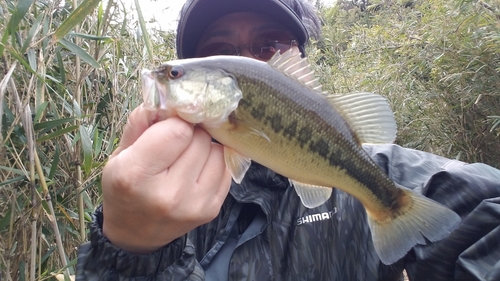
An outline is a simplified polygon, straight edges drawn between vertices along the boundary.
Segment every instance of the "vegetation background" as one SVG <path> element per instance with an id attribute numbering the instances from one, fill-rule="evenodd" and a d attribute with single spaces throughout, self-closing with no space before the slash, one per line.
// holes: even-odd
<path id="1" fill-rule="evenodd" d="M 142 68 L 151 68 L 174 57 L 175 34 L 158 30 L 145 30 L 144 19 L 132 23 L 129 12 L 119 0 L 52 1 L 46 0 L 8 0 L 0 2 L 0 128 L 0 280 L 38 280 L 53 279 L 56 274 L 74 275 L 77 248 L 87 237 L 90 214 L 101 203 L 100 174 L 107 158 L 116 146 L 129 113 L 141 103 L 139 74 Z M 323 18 L 323 39 L 308 46 L 309 57 L 326 90 L 336 93 L 367 91 L 380 93 L 389 99 L 395 112 L 399 129 L 397 141 L 400 145 L 470 162 L 483 162 L 500 168 L 500 1 L 384 0 L 340 0 L 332 7 L 326 8 L 314 1 Z"/>

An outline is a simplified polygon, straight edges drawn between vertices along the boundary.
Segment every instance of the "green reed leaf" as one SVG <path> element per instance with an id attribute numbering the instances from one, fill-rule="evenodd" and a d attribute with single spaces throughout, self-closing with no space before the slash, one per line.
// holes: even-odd
<path id="1" fill-rule="evenodd" d="M 12 15 L 8 23 L 2 38 L 0 46 L 0 56 L 4 55 L 3 54 L 4 48 L 6 46 L 7 42 L 8 39 L 11 34 L 14 34 L 18 27 L 18 26 L 26 14 L 31 6 L 34 2 L 34 0 L 19 0 L 15 9 L 13 10 Z"/>
<path id="2" fill-rule="evenodd" d="M 60 44 L 64 47 L 72 52 L 83 60 L 91 65 L 95 68 L 100 68 L 100 64 L 91 56 L 84 50 L 80 47 L 72 42 L 63 38 L 62 37 L 59 41 L 59 45 Z"/>
<path id="3" fill-rule="evenodd" d="M 27 49 L 30 45 L 32 41 L 34 36 L 40 31 L 41 27 L 41 22 L 43 19 L 45 15 L 44 13 L 40 13 L 37 17 L 33 23 L 31 27 L 20 51 L 20 53 L 25 53 Z"/>
<path id="4" fill-rule="evenodd" d="M 56 51 L 57 64 L 59 71 L 59 76 L 61 83 L 65 83 L 66 79 L 65 72 L 64 63 L 60 52 L 61 48 L 57 48 Z"/>
<path id="5" fill-rule="evenodd" d="M 51 133 L 39 138 L 37 138 L 36 142 L 38 143 L 56 138 L 70 132 L 74 131 L 78 129 L 78 126 L 76 125 L 72 125 L 74 126 L 69 126 L 65 128 L 58 130 L 52 133 Z"/>
<path id="6" fill-rule="evenodd" d="M 0 170 L 5 170 L 9 172 L 12 172 L 14 174 L 23 175 L 24 177 L 25 173 L 24 171 L 20 169 L 16 169 L 11 167 L 4 166 L 0 166 Z"/>
<path id="7" fill-rule="evenodd" d="M 6 186 L 4 185 L 14 184 L 18 182 L 21 182 L 27 179 L 26 176 L 18 176 L 20 177 L 13 178 L 0 183 L 0 186 Z M 1 226 L 0 228 L 1 230 Z"/>
<path id="8" fill-rule="evenodd" d="M 58 28 L 54 34 L 52 38 L 53 43 L 60 41 L 65 36 L 78 24 L 82 22 L 88 15 L 92 13 L 95 7 L 99 4 L 100 0 L 84 0 L 70 15 Z"/>
<path id="9" fill-rule="evenodd" d="M 57 142 L 55 145 L 55 152 L 53 158 L 52 164 L 48 176 L 49 179 L 53 180 L 55 174 L 58 168 L 58 165 L 60 161 L 60 157 L 61 153 L 60 150 L 59 145 Z"/>
<path id="10" fill-rule="evenodd" d="M 142 14 L 142 11 L 140 7 L 139 0 L 134 0 L 136 8 L 140 26 L 141 27 L 142 37 L 144 41 L 148 54 L 149 59 L 152 60 L 153 56 L 151 42 L 144 18 Z"/>
<path id="11" fill-rule="evenodd" d="M 94 150 L 93 155 L 94 153 L 95 157 L 98 157 L 100 153 L 102 148 L 102 144 L 103 138 L 102 134 L 99 133 L 99 130 L 96 129 L 94 133 L 94 139 L 93 144 L 94 142 Z"/>
<path id="12" fill-rule="evenodd" d="M 10 223 L 11 216 L 12 210 L 13 209 L 9 209 L 5 214 L 5 216 L 1 219 L 0 220 L 0 231 L 4 230 L 4 228 L 7 228 Z M 0 185 L 0 186 L 4 184 L 0 184 Z"/>
<path id="13" fill-rule="evenodd" d="M 36 123 L 34 126 L 35 131 L 38 131 L 44 129 L 51 129 L 63 124 L 70 122 L 72 122 L 77 118 L 73 117 L 69 117 L 71 118 L 65 118 L 54 120 L 44 122 Z"/>
<path id="14" fill-rule="evenodd" d="M 88 132 L 84 126 L 80 126 L 80 134 L 84 156 L 83 166 L 84 170 L 87 174 L 89 174 L 92 166 L 92 142 L 91 140 Z"/>
<path id="15" fill-rule="evenodd" d="M 97 36 L 89 34 L 86 34 L 80 33 L 71 32 L 67 35 L 70 36 L 74 36 L 79 37 L 85 39 L 96 41 L 112 42 L 113 40 L 113 38 L 108 36 Z"/>
<path id="16" fill-rule="evenodd" d="M 37 109 L 36 107 L 36 114 L 34 120 L 35 126 L 39 123 L 41 118 L 45 112 L 46 109 L 48 105 L 48 102 L 46 101 L 39 105 Z"/>
<path id="17" fill-rule="evenodd" d="M 31 6 L 34 2 L 34 0 L 22 0 L 18 1 L 17 5 L 14 11 L 13 11 L 11 19 L 9 20 L 8 27 L 9 28 L 11 33 L 13 33 L 17 28 L 19 24 L 22 20 L 28 11 Z"/>

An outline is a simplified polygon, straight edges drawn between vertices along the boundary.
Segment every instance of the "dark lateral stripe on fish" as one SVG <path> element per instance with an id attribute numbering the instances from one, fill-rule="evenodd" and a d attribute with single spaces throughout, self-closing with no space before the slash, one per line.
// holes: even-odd
<path id="1" fill-rule="evenodd" d="M 284 118 L 278 113 L 273 108 L 276 104 L 270 103 L 258 102 L 252 90 L 245 90 L 246 85 L 256 86 L 246 81 L 241 81 L 240 86 L 245 94 L 239 104 L 240 110 L 247 110 L 253 118 L 272 129 L 276 133 L 286 137 L 290 142 L 295 141 L 299 146 L 319 155 L 323 159 L 328 162 L 330 166 L 340 167 L 346 170 L 347 174 L 356 179 L 369 190 L 376 195 L 382 205 L 393 210 L 398 210 L 400 203 L 395 199 L 398 195 L 381 186 L 393 185 L 392 182 L 381 177 L 376 177 L 377 173 L 367 172 L 367 170 L 376 169 L 380 169 L 371 160 L 367 155 L 365 159 L 356 159 L 356 155 L 348 155 L 351 157 L 346 157 L 345 152 L 340 151 L 341 148 L 349 146 L 361 150 L 357 145 L 349 142 L 359 142 L 356 138 L 349 140 L 346 136 L 356 136 L 353 132 L 344 133 L 338 128 L 329 131 L 339 135 L 335 136 L 324 136 L 320 133 L 328 130 L 326 129 L 331 126 L 318 112 L 307 111 L 296 105 L 304 102 L 304 93 L 299 93 L 296 95 L 274 95 L 273 98 L 277 99 L 281 103 L 285 105 L 285 110 L 291 110 L 290 108 L 301 111 L 300 115 L 310 119 L 311 123 L 319 127 L 319 130 L 314 130 L 310 127 L 302 126 L 299 125 L 299 120 Z M 362 161 L 367 161 L 372 165 L 365 167 L 358 164 Z M 342 144 L 335 144 L 330 140 L 343 140 Z M 343 118 L 338 114 L 336 122 L 343 122 Z M 344 130 L 351 130 L 347 123 Z M 294 97 L 298 97 L 301 101 L 294 100 Z M 319 101 L 315 102 L 327 102 L 323 100 Z M 361 173 L 364 177 L 358 177 Z M 312 98 L 308 100 L 314 102 Z M 360 154 L 364 155 L 363 150 Z M 322 99 L 321 96 L 316 99 Z M 322 105 L 327 107 L 330 105 Z"/>

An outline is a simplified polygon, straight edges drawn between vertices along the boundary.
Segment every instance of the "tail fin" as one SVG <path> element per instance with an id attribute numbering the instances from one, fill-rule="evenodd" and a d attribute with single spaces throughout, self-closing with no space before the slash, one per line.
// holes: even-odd
<path id="1" fill-rule="evenodd" d="M 440 240 L 444 238 L 457 226 L 461 219 L 456 213 L 444 206 L 430 199 L 406 189 L 405 190 L 412 199 L 413 203 L 407 210 L 389 223 L 378 223 L 368 215 L 368 221 L 371 231 L 375 249 L 381 261 L 385 264 L 391 264 L 402 258 L 414 245 L 426 243 L 424 237 L 432 242 Z"/>

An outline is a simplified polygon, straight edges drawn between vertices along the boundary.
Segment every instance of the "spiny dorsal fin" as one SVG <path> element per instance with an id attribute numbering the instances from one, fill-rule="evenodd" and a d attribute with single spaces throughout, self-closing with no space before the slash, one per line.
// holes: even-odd
<path id="1" fill-rule="evenodd" d="M 318 78 L 315 78 L 314 73 L 310 68 L 310 66 L 306 59 L 301 57 L 300 53 L 296 54 L 293 54 L 292 49 L 290 49 L 281 55 L 279 51 L 275 53 L 273 57 L 267 62 L 270 66 L 280 71 L 290 77 L 294 78 L 311 89 L 315 91 L 321 92 L 321 85 Z"/>
<path id="2" fill-rule="evenodd" d="M 332 104 L 342 115 L 356 133 L 361 143 L 391 143 L 396 139 L 397 128 L 395 119 L 392 111 L 386 99 L 380 95 L 368 92 L 359 92 L 343 95 L 330 95 L 328 98 Z"/>

